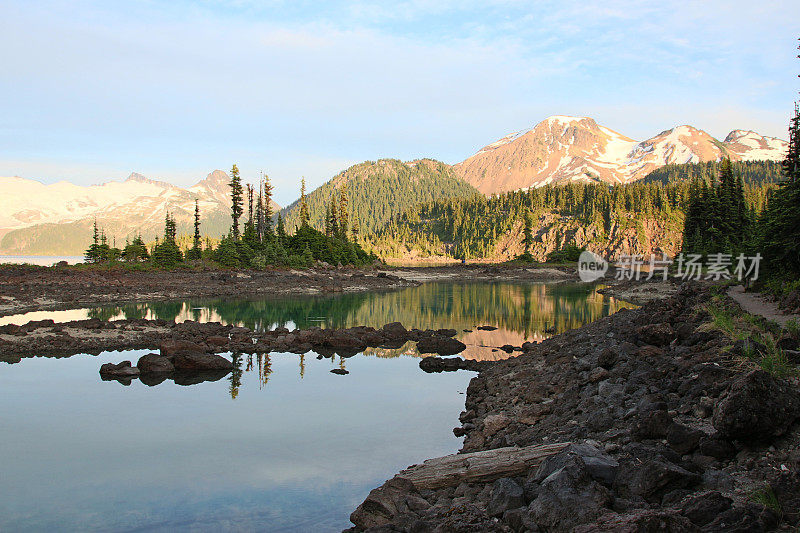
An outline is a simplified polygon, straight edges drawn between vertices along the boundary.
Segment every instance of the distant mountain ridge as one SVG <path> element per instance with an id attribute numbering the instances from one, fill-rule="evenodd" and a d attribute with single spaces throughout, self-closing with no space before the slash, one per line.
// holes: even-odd
<path id="1" fill-rule="evenodd" d="M 151 240 L 163 233 L 164 218 L 167 210 L 175 216 L 179 233 L 191 232 L 196 199 L 200 208 L 203 234 L 216 237 L 226 233 L 231 225 L 229 175 L 221 170 L 215 170 L 190 188 L 182 188 L 169 183 L 148 178 L 135 172 L 123 181 L 111 181 L 99 185 L 81 186 L 62 181 L 51 185 L 17 177 L 0 177 L 0 253 L 17 254 L 80 255 L 88 245 L 94 220 L 105 230 L 110 240 L 122 245 L 126 238 L 140 232 L 146 240 Z M 276 210 L 280 207 L 275 203 L 272 208 Z"/>
<path id="2" fill-rule="evenodd" d="M 789 144 L 780 139 L 762 136 L 749 130 L 734 130 L 721 142 L 707 133 L 691 126 L 685 125 L 666 130 L 647 140 L 637 141 L 596 123 L 592 118 L 557 115 L 547 118 L 532 128 L 510 134 L 486 146 L 464 161 L 453 166 L 455 173 L 485 194 L 491 194 L 572 181 L 593 181 L 611 183 L 628 183 L 642 178 L 652 171 L 668 164 L 699 163 L 729 157 L 734 161 L 782 160 Z"/>
<path id="3" fill-rule="evenodd" d="M 782 160 L 788 147 L 786 141 L 741 129 L 732 131 L 721 141 L 688 124 L 667 130 L 641 142 L 598 124 L 593 118 L 558 115 L 543 120 L 530 129 L 512 133 L 488 145 L 455 166 L 428 158 L 405 162 L 394 159 L 369 160 L 347 168 L 307 195 L 312 225 L 324 230 L 325 210 L 343 185 L 348 189 L 348 215 L 358 221 L 362 235 L 369 235 L 413 206 L 423 202 L 474 195 L 479 192 L 486 195 L 576 181 L 616 184 L 634 182 L 657 170 L 666 168 L 656 180 L 668 179 L 673 165 L 713 162 L 725 157 L 741 162 Z M 149 241 L 162 233 L 165 211 L 175 214 L 179 233 L 190 233 L 195 197 L 200 202 L 203 235 L 218 236 L 225 234 L 231 224 L 229 175 L 217 169 L 191 187 L 183 188 L 133 172 L 125 181 L 83 187 L 64 182 L 48 185 L 18 177 L 0 178 L 0 254 L 80 255 L 88 243 L 94 218 L 118 244 L 139 231 Z M 297 200 L 282 211 L 289 232 L 299 223 Z"/>

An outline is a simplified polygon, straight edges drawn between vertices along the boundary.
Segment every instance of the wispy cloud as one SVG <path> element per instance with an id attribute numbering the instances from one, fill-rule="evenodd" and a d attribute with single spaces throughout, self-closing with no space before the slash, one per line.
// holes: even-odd
<path id="1" fill-rule="evenodd" d="M 163 177 L 184 179 L 237 161 L 246 173 L 264 169 L 275 177 L 279 189 L 293 190 L 301 173 L 315 185 L 332 175 L 331 165 L 386 156 L 409 158 L 425 155 L 455 162 L 497 137 L 557 113 L 589 115 L 631 136 L 643 138 L 678 123 L 689 122 L 719 137 L 739 126 L 781 136 L 797 88 L 794 32 L 790 2 L 672 2 L 668 5 L 608 0 L 604 2 L 453 2 L 412 0 L 400 3 L 364 2 L 204 1 L 103 3 L 83 0 L 79 2 L 0 2 L 0 175 L 12 172 L 48 180 L 76 174 L 83 163 L 88 181 L 97 181 L 102 171 L 149 169 Z"/>

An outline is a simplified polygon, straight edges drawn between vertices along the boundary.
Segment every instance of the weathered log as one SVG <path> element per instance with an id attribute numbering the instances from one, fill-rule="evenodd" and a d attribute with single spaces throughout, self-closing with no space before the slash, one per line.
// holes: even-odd
<path id="1" fill-rule="evenodd" d="M 462 482 L 488 482 L 505 477 L 509 477 L 523 474 L 531 468 L 537 466 L 547 457 L 555 454 L 564 449 L 570 443 L 556 443 L 521 447 L 508 447 L 462 454 L 457 454 L 426 460 L 422 464 L 414 465 L 398 473 L 397 477 L 410 480 L 417 489 L 434 489 L 459 485 Z"/>

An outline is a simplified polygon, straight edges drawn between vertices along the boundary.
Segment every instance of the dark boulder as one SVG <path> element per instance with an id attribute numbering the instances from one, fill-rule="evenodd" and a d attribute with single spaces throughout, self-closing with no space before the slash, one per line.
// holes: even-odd
<path id="1" fill-rule="evenodd" d="M 194 342 L 183 340 L 166 340 L 161 343 L 160 350 L 161 355 L 167 357 L 171 358 L 177 355 L 205 353 L 206 351 L 205 347 Z"/>
<path id="2" fill-rule="evenodd" d="M 140 373 L 139 369 L 131 365 L 131 361 L 123 361 L 117 364 L 109 363 L 101 365 L 100 372 L 101 376 L 114 377 L 129 377 L 138 376 Z"/>
<path id="3" fill-rule="evenodd" d="M 706 436 L 705 432 L 677 423 L 673 423 L 668 429 L 666 435 L 667 440 L 671 448 L 681 455 L 688 454 L 697 448 L 702 438 Z"/>
<path id="4" fill-rule="evenodd" d="M 526 505 L 523 488 L 512 479 L 508 478 L 502 478 L 495 481 L 492 487 L 491 496 L 486 511 L 491 516 L 502 516 L 506 511 L 522 507 Z"/>
<path id="5" fill-rule="evenodd" d="M 151 353 L 143 356 L 138 361 L 136 366 L 142 374 L 166 373 L 165 374 L 174 372 L 175 368 L 169 358 L 155 353 Z"/>
<path id="6" fill-rule="evenodd" d="M 199 353 L 189 353 L 185 354 L 178 354 L 173 357 L 172 361 L 175 369 L 180 372 L 191 372 L 212 371 L 221 370 L 228 371 L 233 369 L 233 363 L 220 355 Z"/>
<path id="7" fill-rule="evenodd" d="M 598 365 L 603 368 L 607 370 L 612 368 L 616 362 L 618 357 L 616 353 L 610 348 L 604 348 L 598 356 Z"/>
<path id="8" fill-rule="evenodd" d="M 390 340 L 398 340 L 407 338 L 408 333 L 407 329 L 399 322 L 393 322 L 384 325 L 381 330 L 385 337 Z"/>
<path id="9" fill-rule="evenodd" d="M 631 434 L 633 438 L 638 440 L 645 439 L 661 439 L 666 437 L 668 431 L 673 423 L 672 417 L 664 410 L 657 410 L 644 413 L 635 421 L 631 430 Z"/>
<path id="10" fill-rule="evenodd" d="M 736 378 L 727 391 L 718 403 L 712 418 L 713 425 L 724 438 L 748 441 L 767 441 L 784 434 L 800 415 L 800 393 L 783 380 L 779 380 L 762 370 L 755 370 Z"/>
<path id="11" fill-rule="evenodd" d="M 497 327 L 489 325 L 481 325 L 483 326 L 479 326 L 475 329 L 479 330 L 488 331 L 493 331 L 498 329 Z"/>
<path id="12" fill-rule="evenodd" d="M 750 503 L 734 507 L 721 513 L 711 522 L 704 527 L 704 531 L 735 533 L 746 533 L 768 531 L 772 530 L 778 525 L 779 517 L 774 511 L 759 504 Z"/>
<path id="13" fill-rule="evenodd" d="M 338 354 L 340 349 L 345 352 L 353 352 L 354 354 L 364 350 L 367 346 L 365 342 L 354 334 L 344 330 L 335 330 L 327 338 L 325 342 L 326 345 L 336 349 Z"/>
<path id="14" fill-rule="evenodd" d="M 388 524 L 401 514 L 415 514 L 428 508 L 430 504 L 421 497 L 411 481 L 404 478 L 395 477 L 385 482 L 381 487 L 372 490 L 367 497 L 350 516 L 350 520 L 357 528 L 362 529 L 376 528 Z"/>
<path id="15" fill-rule="evenodd" d="M 658 346 L 666 346 L 677 336 L 671 326 L 667 323 L 662 323 L 660 324 L 648 324 L 637 329 L 636 333 L 638 337 L 643 343 Z"/>
<path id="16" fill-rule="evenodd" d="M 337 368 L 329 370 L 331 373 L 339 375 L 345 375 L 350 374 L 348 373 L 350 372 L 345 369 Z"/>
<path id="17" fill-rule="evenodd" d="M 480 371 L 486 367 L 489 362 L 484 362 L 480 361 L 463 359 L 459 357 L 432 357 L 425 357 L 419 361 L 419 365 L 422 370 L 429 373 L 447 372 L 459 370 L 465 370 Z"/>
<path id="18" fill-rule="evenodd" d="M 428 337 L 424 337 L 419 340 L 417 346 L 420 353 L 436 353 L 440 355 L 454 355 L 459 353 L 466 349 L 466 345 L 459 340 L 449 337 L 435 335 Z"/>
<path id="19" fill-rule="evenodd" d="M 546 477 L 539 485 L 536 498 L 530 503 L 529 510 L 538 527 L 550 532 L 569 532 L 577 525 L 592 521 L 602 514 L 611 503 L 613 498 L 609 490 L 592 479 L 583 460 L 573 453 L 567 457 L 563 466 Z"/>
<path id="20" fill-rule="evenodd" d="M 624 514 L 610 513 L 605 514 L 593 523 L 579 526 L 574 529 L 572 533 L 658 533 L 662 532 L 679 533 L 695 533 L 699 531 L 698 527 L 691 523 L 689 519 L 672 510 L 636 510 Z"/>
<path id="21" fill-rule="evenodd" d="M 627 499 L 642 499 L 652 503 L 659 502 L 664 494 L 673 490 L 690 488 L 696 485 L 700 480 L 699 476 L 661 457 L 653 457 L 645 460 L 633 459 L 621 462 L 614 484 L 615 492 Z"/>
<path id="22" fill-rule="evenodd" d="M 709 491 L 690 496 L 682 503 L 680 511 L 682 515 L 690 519 L 692 523 L 698 526 L 704 526 L 716 519 L 718 515 L 730 509 L 733 501 L 717 491 Z"/>
<path id="23" fill-rule="evenodd" d="M 702 438 L 699 443 L 699 450 L 701 454 L 718 459 L 723 460 L 729 459 L 736 455 L 736 449 L 731 442 L 716 435 L 707 436 Z"/>

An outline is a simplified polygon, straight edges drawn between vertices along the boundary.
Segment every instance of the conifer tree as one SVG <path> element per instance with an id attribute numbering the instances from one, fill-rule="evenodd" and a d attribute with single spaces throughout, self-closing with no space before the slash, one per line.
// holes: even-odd
<path id="1" fill-rule="evenodd" d="M 310 216 L 306 198 L 306 184 L 304 176 L 301 180 L 301 187 L 300 210 L 300 227 L 305 227 L 309 225 Z"/>
<path id="2" fill-rule="evenodd" d="M 529 210 L 525 211 L 524 218 L 523 242 L 525 249 L 524 247 L 524 252 L 528 257 L 530 254 L 530 249 L 532 242 L 532 216 Z"/>
<path id="3" fill-rule="evenodd" d="M 201 259 L 202 247 L 200 228 L 200 212 L 198 198 L 195 200 L 194 225 L 193 246 L 187 253 L 187 259 Z"/>
<path id="4" fill-rule="evenodd" d="M 340 191 L 339 204 L 338 206 L 339 210 L 338 225 L 339 235 L 343 240 L 347 240 L 348 235 L 348 200 L 347 196 L 346 185 L 342 185 Z"/>
<path id="5" fill-rule="evenodd" d="M 235 240 L 239 240 L 240 235 L 239 224 L 239 220 L 243 211 L 243 192 L 239 170 L 236 164 L 234 164 L 231 170 L 231 180 L 229 184 L 231 188 L 232 216 L 232 235 Z"/>
<path id="6" fill-rule="evenodd" d="M 790 119 L 788 151 L 782 165 L 784 180 L 769 198 L 764 218 L 764 231 L 763 254 L 769 270 L 767 276 L 795 278 L 800 274 L 800 110 L 795 103 L 794 116 Z"/>
<path id="7" fill-rule="evenodd" d="M 264 226 L 265 236 L 272 236 L 272 216 L 273 218 L 272 203 L 273 187 L 268 175 L 264 175 L 263 183 L 264 205 Z"/>

